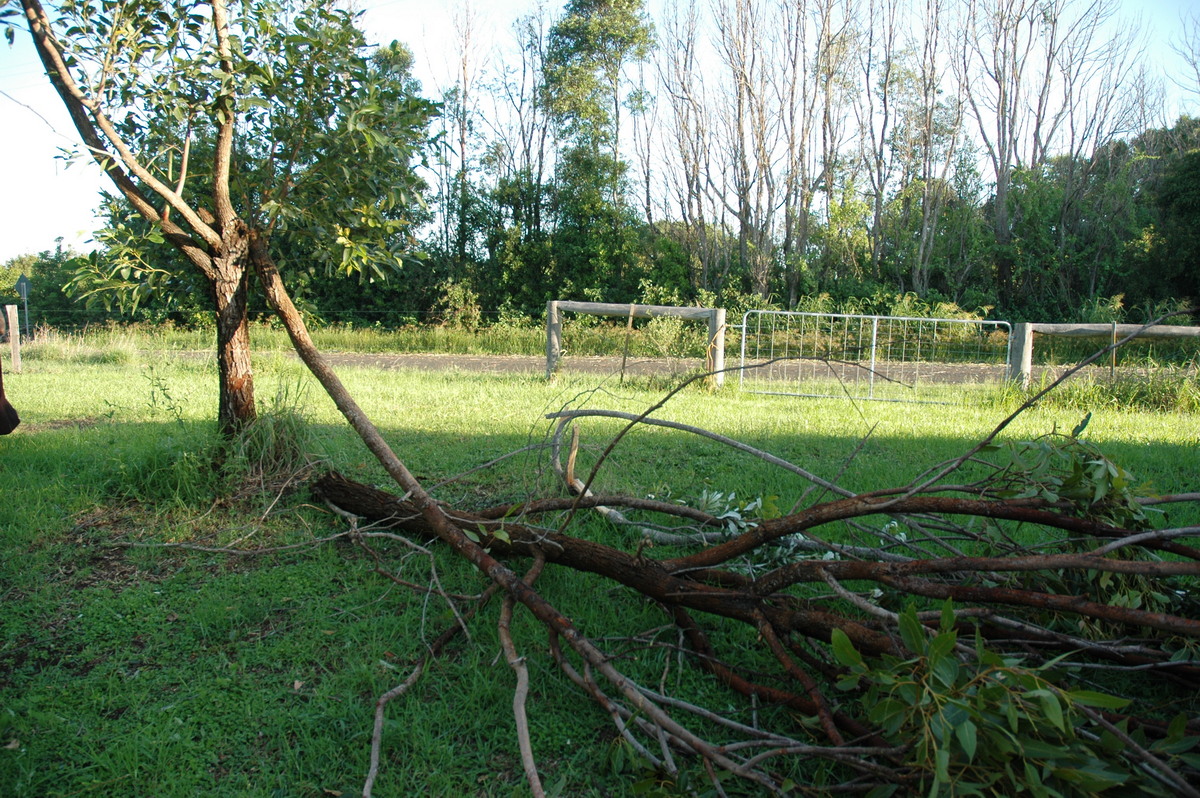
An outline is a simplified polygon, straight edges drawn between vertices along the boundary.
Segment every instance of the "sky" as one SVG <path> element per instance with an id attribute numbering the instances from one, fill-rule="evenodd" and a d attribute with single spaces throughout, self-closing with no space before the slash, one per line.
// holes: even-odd
<path id="1" fill-rule="evenodd" d="M 90 250 L 100 189 L 107 182 L 92 161 L 69 163 L 62 156 L 62 148 L 73 148 L 78 140 L 67 115 L 41 69 L 26 32 L 18 30 L 14 47 L 0 42 L 0 149 L 3 159 L 0 195 L 0 265 L 17 256 L 54 249 L 60 236 L 63 246 L 79 251 Z M 363 26 L 370 41 L 382 44 L 398 38 L 414 51 L 417 73 L 429 95 L 450 82 L 455 56 L 453 17 L 463 3 L 440 0 L 360 0 L 357 6 L 364 11 Z M 1149 56 L 1169 65 L 1174 57 L 1168 44 L 1179 30 L 1183 15 L 1194 12 L 1196 0 L 1121 0 L 1131 13 L 1142 13 L 1150 32 Z M 485 54 L 509 41 L 512 21 L 538 7 L 537 0 L 475 0 L 471 5 L 477 17 L 481 52 Z M 563 3 L 545 0 L 551 14 L 559 12 Z M 672 0 L 652 0 L 648 4 L 653 10 Z M 1188 107 L 1192 114 L 1198 113 L 1195 101 Z"/>

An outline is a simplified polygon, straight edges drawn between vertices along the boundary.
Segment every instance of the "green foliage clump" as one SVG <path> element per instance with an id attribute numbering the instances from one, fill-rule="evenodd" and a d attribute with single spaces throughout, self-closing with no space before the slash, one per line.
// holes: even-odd
<path id="1" fill-rule="evenodd" d="M 479 296 L 468 283 L 448 280 L 439 285 L 441 296 L 435 307 L 435 311 L 442 324 L 457 329 L 474 331 L 479 328 L 482 318 L 482 309 L 479 304 Z"/>
<path id="2" fill-rule="evenodd" d="M 832 633 L 833 654 L 846 671 L 838 688 L 853 693 L 866 716 L 888 741 L 904 749 L 904 763 L 915 783 L 913 792 L 930 796 L 977 795 L 1092 796 L 1120 788 L 1141 795 L 1175 795 L 1172 788 L 1156 780 L 1128 756 L 1126 738 L 1142 735 L 1100 722 L 1092 708 L 1115 710 L 1126 706 L 1130 700 L 1086 689 L 1061 689 L 1050 676 L 1054 664 L 1030 668 L 1018 658 L 1001 656 L 988 650 L 979 636 L 968 649 L 958 641 L 952 605 L 946 602 L 936 631 L 923 625 L 913 604 L 898 616 L 899 633 L 910 656 L 885 655 L 871 660 L 864 658 L 840 629 Z M 1180 715 L 1164 738 L 1141 744 L 1162 758 L 1188 754 L 1200 740 L 1185 736 L 1186 716 Z M 880 795 L 898 791 L 896 786 L 879 789 Z"/>
<path id="3" fill-rule="evenodd" d="M 1079 515 L 1094 518 L 1123 528 L 1144 528 L 1147 523 L 1146 509 L 1138 501 L 1138 486 L 1132 474 L 1102 454 L 1099 449 L 1079 438 L 1091 418 L 1090 412 L 1069 436 L 1050 435 L 1031 441 L 1006 442 L 987 446 L 983 451 L 997 454 L 1001 469 L 992 479 L 991 487 L 1000 498 L 1040 498 L 1051 503 L 1066 501 L 1074 506 Z"/>

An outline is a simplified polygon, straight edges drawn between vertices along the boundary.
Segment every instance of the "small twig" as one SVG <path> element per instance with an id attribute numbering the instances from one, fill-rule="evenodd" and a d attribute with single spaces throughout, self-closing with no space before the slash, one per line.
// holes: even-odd
<path id="1" fill-rule="evenodd" d="M 1119 727 L 1106 719 L 1098 712 L 1084 705 L 1078 703 L 1074 705 L 1087 717 L 1123 742 L 1129 751 L 1133 752 L 1144 764 L 1148 773 L 1156 779 L 1178 791 L 1177 795 L 1189 798 L 1200 798 L 1200 792 L 1172 768 L 1140 744 Z"/>
<path id="2" fill-rule="evenodd" d="M 1190 526 L 1171 529 L 1161 529 L 1142 532 L 1112 541 L 1090 552 L 1093 555 L 1102 555 L 1120 548 L 1131 545 L 1137 545 L 1148 541 L 1169 540 L 1176 538 L 1200 535 L 1200 526 Z"/>
<path id="3" fill-rule="evenodd" d="M 550 630 L 550 648 L 552 657 L 569 679 L 584 690 L 609 714 L 623 739 L 641 756 L 655 767 L 663 767 L 663 763 L 633 736 L 626 725 L 619 707 L 608 695 L 604 693 L 592 678 L 579 673 L 566 659 L 558 643 L 558 634 Z"/>
<path id="4" fill-rule="evenodd" d="M 630 425 L 641 424 L 675 429 L 708 438 L 724 445 L 744 452 L 797 475 L 808 481 L 846 498 L 855 494 L 796 465 L 776 456 L 726 436 L 691 425 L 661 419 L 649 418 L 647 414 L 660 407 L 661 403 L 642 414 L 634 414 L 621 411 L 590 409 L 563 411 L 549 414 L 545 418 L 563 421 L 586 417 L 616 418 L 631 421 Z M 616 442 L 615 440 L 604 453 L 607 454 Z"/>
<path id="5" fill-rule="evenodd" d="M 394 699 L 405 694 L 417 681 L 424 672 L 429 660 L 428 653 L 420 658 L 407 678 L 399 685 L 384 693 L 377 699 L 375 713 L 371 747 L 370 752 L 370 765 L 363 789 L 363 798 L 371 798 L 374 784 L 377 778 L 380 763 L 383 729 L 385 718 L 385 709 L 388 703 Z"/>
<path id="6" fill-rule="evenodd" d="M 528 445 L 506 453 L 433 484 L 428 489 L 431 494 L 443 487 L 454 483 L 468 476 L 490 468 L 508 459 L 518 455 L 547 448 L 542 442 Z"/>
<path id="7" fill-rule="evenodd" d="M 386 532 L 379 532 L 359 533 L 355 532 L 357 536 L 363 538 L 382 538 L 397 541 L 428 557 L 431 578 L 435 586 L 435 592 L 445 600 L 467 639 L 472 640 L 464 619 L 450 595 L 445 591 L 440 582 L 433 553 L 428 549 L 417 544 L 398 534 Z"/>
<path id="8" fill-rule="evenodd" d="M 867 613 L 887 621 L 892 624 L 898 623 L 899 615 L 887 610 L 847 589 L 825 569 L 818 569 L 818 573 L 823 576 L 825 581 L 834 591 L 838 596 Z"/>
<path id="9" fill-rule="evenodd" d="M 448 626 L 420 657 L 409 676 L 399 685 L 384 693 L 377 699 L 370 753 L 370 764 L 363 790 L 363 798 L 371 798 L 373 787 L 378 775 L 381 753 L 383 729 L 386 707 L 389 702 L 407 693 L 424 672 L 430 661 L 440 655 L 445 646 L 456 636 L 462 627 L 458 623 Z M 471 616 L 501 589 L 493 583 L 484 593 L 480 602 L 468 609 L 467 616 Z"/>
<path id="10" fill-rule="evenodd" d="M 788 654 L 767 618 L 760 612 L 756 612 L 759 632 L 777 660 L 783 666 L 784 670 L 802 685 L 817 709 L 817 716 L 828 739 L 836 746 L 843 746 L 845 741 L 837 727 L 824 696 L 812 676 L 797 665 Z"/>
<path id="11" fill-rule="evenodd" d="M 513 709 L 522 764 L 534 798 L 544 798 L 545 792 L 540 779 L 533 753 L 526 710 L 526 702 L 529 690 L 528 668 L 523 657 L 519 657 L 511 633 L 511 623 L 515 601 L 511 595 L 506 595 L 498 618 L 498 632 L 506 660 L 515 673 L 517 681 L 513 696 Z M 532 586 L 545 565 L 545 558 L 539 555 L 522 581 Z"/>

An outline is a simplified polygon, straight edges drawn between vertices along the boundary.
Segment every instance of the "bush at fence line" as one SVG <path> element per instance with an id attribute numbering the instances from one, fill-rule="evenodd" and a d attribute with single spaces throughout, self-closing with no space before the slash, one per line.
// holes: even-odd
<path id="1" fill-rule="evenodd" d="M 1094 297 L 1085 301 L 1078 315 L 1080 323 L 1124 323 L 1126 315 L 1126 310 L 1124 304 L 1124 294 L 1120 293 L 1109 297 Z"/>
<path id="2" fill-rule="evenodd" d="M 1164 299 L 1156 302 L 1145 302 L 1139 305 L 1137 311 L 1130 314 L 1132 322 L 1145 324 L 1170 314 L 1181 313 L 1195 309 L 1200 303 L 1200 297 L 1192 298 L 1185 297 Z M 1173 325 L 1186 326 L 1194 326 L 1200 323 L 1200 318 L 1194 315 L 1178 315 L 1169 319 L 1166 323 Z"/>
<path id="3" fill-rule="evenodd" d="M 479 296 L 468 283 L 446 280 L 438 286 L 440 295 L 435 305 L 435 310 L 442 325 L 454 328 L 473 331 L 479 328 L 484 313 L 479 304 Z"/>
<path id="4" fill-rule="evenodd" d="M 697 293 L 696 306 L 707 308 L 725 308 L 728 324 L 734 326 L 741 323 L 742 318 L 746 312 L 760 310 L 778 310 L 782 309 L 772 296 L 765 299 L 755 293 L 746 293 L 734 290 L 728 290 L 718 293 L 702 289 Z"/>
<path id="5" fill-rule="evenodd" d="M 638 304 L 671 306 L 678 307 L 690 304 L 684 299 L 676 288 L 664 287 L 647 278 L 639 280 L 639 293 Z"/>

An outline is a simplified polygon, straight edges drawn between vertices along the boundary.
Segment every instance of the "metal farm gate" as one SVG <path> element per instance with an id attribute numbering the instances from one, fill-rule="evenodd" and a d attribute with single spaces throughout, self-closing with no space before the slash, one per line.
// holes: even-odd
<path id="1" fill-rule="evenodd" d="M 1008 322 L 773 311 L 752 311 L 745 314 L 742 327 L 740 387 L 748 392 L 817 397 L 852 397 L 857 399 L 935 403 L 955 401 L 968 386 L 1001 381 L 1009 378 L 1009 347 L 1011 328 Z"/>

